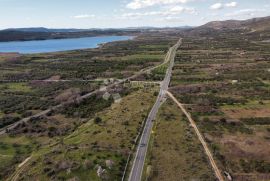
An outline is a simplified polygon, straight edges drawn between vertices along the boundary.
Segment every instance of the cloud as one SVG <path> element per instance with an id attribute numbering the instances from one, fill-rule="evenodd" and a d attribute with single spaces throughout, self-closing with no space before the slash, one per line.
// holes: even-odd
<path id="1" fill-rule="evenodd" d="M 227 7 L 236 7 L 237 6 L 237 2 L 231 2 L 224 5 Z"/>
<path id="2" fill-rule="evenodd" d="M 183 13 L 196 14 L 196 10 L 193 8 L 178 6 L 174 6 L 176 7 L 172 7 L 172 8 L 165 11 L 158 11 L 142 12 L 126 13 L 121 16 L 124 18 L 134 18 L 152 16 L 160 16 L 167 17 L 180 14 Z"/>
<path id="3" fill-rule="evenodd" d="M 81 15 L 76 15 L 71 18 L 80 19 L 84 19 L 97 17 L 95 15 L 91 14 L 92 15 L 86 14 L 79 14 Z"/>
<path id="4" fill-rule="evenodd" d="M 217 3 L 212 5 L 211 4 L 210 9 L 216 10 L 221 9 L 223 8 L 223 4 L 219 3 Z"/>
<path id="5" fill-rule="evenodd" d="M 243 9 L 230 13 L 224 15 L 227 17 L 238 17 L 236 18 L 248 16 L 250 17 L 251 16 L 259 16 L 260 13 L 264 13 L 267 12 L 266 9 Z"/>
<path id="6" fill-rule="evenodd" d="M 183 21 L 181 17 L 175 17 L 169 16 L 164 18 L 165 20 L 174 21 Z"/>
<path id="7" fill-rule="evenodd" d="M 210 6 L 210 9 L 214 10 L 218 10 L 222 9 L 226 7 L 230 8 L 231 7 L 236 7 L 238 3 L 236 2 L 231 2 L 224 4 L 220 3 L 216 3 Z"/>
<path id="8" fill-rule="evenodd" d="M 177 6 L 174 7 L 173 7 L 167 11 L 172 13 L 172 15 L 176 13 L 177 14 L 184 12 L 186 13 L 195 14 L 196 12 L 197 11 L 193 8 L 187 7 Z"/>
<path id="9" fill-rule="evenodd" d="M 158 5 L 164 5 L 175 4 L 182 3 L 182 4 L 186 3 L 190 1 L 193 1 L 191 0 L 133 0 L 133 1 L 127 4 L 126 7 L 130 9 L 140 9 L 153 6 Z"/>
<path id="10" fill-rule="evenodd" d="M 168 16 L 166 17 L 154 19 L 157 21 L 162 22 L 179 22 L 177 23 L 182 22 L 183 22 L 183 19 L 180 17 L 170 16 Z"/>

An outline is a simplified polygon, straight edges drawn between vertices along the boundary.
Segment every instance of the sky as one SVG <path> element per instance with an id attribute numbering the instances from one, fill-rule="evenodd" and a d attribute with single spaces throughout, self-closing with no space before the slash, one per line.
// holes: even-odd
<path id="1" fill-rule="evenodd" d="M 237 19 L 241 20 L 256 17 L 270 16 L 270 0 L 0 0 L 0 29 L 10 28 L 31 27 L 64 28 L 114 28 L 137 27 L 149 26 L 160 27 L 198 26 L 211 21 L 233 19 Z"/>

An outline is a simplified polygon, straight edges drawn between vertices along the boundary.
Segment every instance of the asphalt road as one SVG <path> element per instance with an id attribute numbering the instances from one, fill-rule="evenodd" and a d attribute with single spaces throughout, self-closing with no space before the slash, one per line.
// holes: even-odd
<path id="1" fill-rule="evenodd" d="M 172 71 L 174 64 L 174 60 L 176 53 L 177 49 L 178 49 L 182 42 L 181 38 L 177 43 L 177 44 L 170 48 L 168 54 L 167 54 L 165 62 L 170 62 L 170 64 L 168 68 L 164 79 L 162 82 L 160 87 L 160 91 L 157 99 L 149 114 L 147 119 L 145 125 L 140 141 L 137 148 L 136 156 L 135 156 L 131 172 L 130 171 L 129 181 L 140 181 L 142 176 L 143 169 L 147 151 L 149 141 L 152 130 L 153 124 L 153 120 L 155 120 L 155 118 L 161 105 L 165 99 L 166 98 L 166 94 L 170 83 L 172 72 Z"/>

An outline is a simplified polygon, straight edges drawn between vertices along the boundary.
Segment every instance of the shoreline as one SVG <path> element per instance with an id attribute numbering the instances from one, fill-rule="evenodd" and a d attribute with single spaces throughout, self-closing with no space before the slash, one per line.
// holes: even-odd
<path id="1" fill-rule="evenodd" d="M 97 43 L 94 45 L 89 45 L 89 47 L 82 48 L 78 48 L 63 50 L 55 51 L 51 51 L 35 52 L 31 52 L 27 53 L 16 51 L 1 51 L 1 46 L 0 49 L 0 55 L 11 54 L 29 55 L 38 54 L 54 53 L 58 53 L 72 51 L 77 51 L 91 49 L 101 48 L 107 44 L 117 42 L 133 40 L 139 36 L 129 35 L 125 35 L 117 36 L 113 35 L 111 36 L 102 36 L 84 37 L 76 38 L 58 39 L 40 40 L 22 41 L 3 42 L 0 42 L 0 46 L 2 44 L 24 43 L 25 44 L 30 42 L 31 43 L 42 42 L 42 43 L 46 42 L 59 41 L 57 40 L 62 41 L 77 40 L 89 38 L 106 38 L 106 37 L 110 38 L 117 37 L 122 38 L 120 37 L 124 37 L 127 39 L 111 40 L 106 41 L 103 43 Z"/>

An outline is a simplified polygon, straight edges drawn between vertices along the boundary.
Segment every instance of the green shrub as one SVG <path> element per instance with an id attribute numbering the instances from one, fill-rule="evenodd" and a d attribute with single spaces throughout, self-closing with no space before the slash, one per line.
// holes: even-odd
<path id="1" fill-rule="evenodd" d="M 98 124 L 102 122 L 102 119 L 100 117 L 96 117 L 94 121 L 96 125 L 97 124 Z"/>

